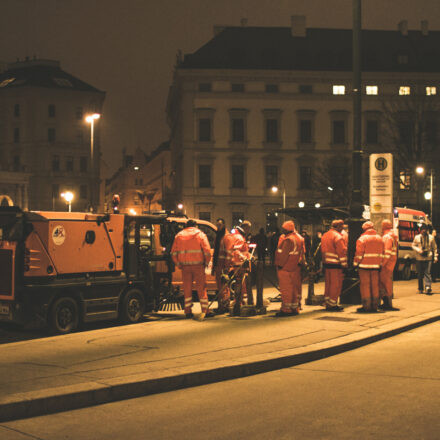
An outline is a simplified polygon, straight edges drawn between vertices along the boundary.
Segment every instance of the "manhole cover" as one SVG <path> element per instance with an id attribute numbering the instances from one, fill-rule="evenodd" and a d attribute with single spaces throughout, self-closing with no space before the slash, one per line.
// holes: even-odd
<path id="1" fill-rule="evenodd" d="M 324 317 L 315 318 L 318 320 L 323 320 L 336 321 L 347 322 L 356 320 L 356 318 L 339 317 L 335 316 L 322 316 Z"/>

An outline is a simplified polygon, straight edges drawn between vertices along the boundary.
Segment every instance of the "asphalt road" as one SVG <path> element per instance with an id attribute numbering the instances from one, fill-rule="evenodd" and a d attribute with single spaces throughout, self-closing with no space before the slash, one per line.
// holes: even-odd
<path id="1" fill-rule="evenodd" d="M 0 435 L 1 440 L 21 440 L 38 439 L 43 440 L 160 439 L 342 439 L 388 439 L 412 439 L 437 440 L 440 436 L 440 323 L 435 323 L 353 351 L 319 361 L 291 368 L 231 381 L 135 399 L 79 410 L 1 424 Z"/>

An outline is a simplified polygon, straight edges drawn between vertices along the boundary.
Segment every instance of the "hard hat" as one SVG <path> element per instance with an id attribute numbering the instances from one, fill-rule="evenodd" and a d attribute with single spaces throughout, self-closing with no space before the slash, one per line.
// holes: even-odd
<path id="1" fill-rule="evenodd" d="M 370 229 L 374 228 L 374 224 L 370 221 L 368 221 L 364 223 L 363 222 L 362 229 L 365 231 L 369 229 Z"/>
<path id="2" fill-rule="evenodd" d="M 344 223 L 343 220 L 337 219 L 338 220 L 333 220 L 331 224 L 332 227 L 334 228 L 343 227 Z"/>
<path id="3" fill-rule="evenodd" d="M 392 227 L 392 222 L 390 220 L 386 219 L 385 218 L 382 222 L 382 230 L 385 230 L 392 229 L 393 225 Z"/>
<path id="4" fill-rule="evenodd" d="M 284 230 L 292 232 L 295 231 L 295 226 L 294 222 L 290 220 L 291 221 L 287 221 L 282 224 L 282 227 Z"/>

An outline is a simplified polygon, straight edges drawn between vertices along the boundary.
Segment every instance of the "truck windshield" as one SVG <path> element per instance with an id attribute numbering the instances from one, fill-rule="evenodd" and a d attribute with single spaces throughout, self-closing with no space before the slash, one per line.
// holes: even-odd
<path id="1" fill-rule="evenodd" d="M 23 219 L 22 215 L 19 216 L 15 213 L 0 213 L 0 241 L 15 241 L 17 242 L 21 240 L 23 236 Z"/>

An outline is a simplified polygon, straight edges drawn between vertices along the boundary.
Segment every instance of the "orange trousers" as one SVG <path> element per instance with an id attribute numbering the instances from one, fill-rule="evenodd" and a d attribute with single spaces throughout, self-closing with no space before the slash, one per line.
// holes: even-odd
<path id="1" fill-rule="evenodd" d="M 378 308 L 379 300 L 379 270 L 366 270 L 360 268 L 359 270 L 360 288 L 361 298 L 364 309 Z"/>
<path id="2" fill-rule="evenodd" d="M 386 297 L 392 298 L 393 294 L 393 270 L 385 269 L 387 268 L 382 268 L 379 275 L 379 290 L 381 298 Z"/>
<path id="3" fill-rule="evenodd" d="M 325 268 L 325 287 L 324 296 L 326 305 L 332 306 L 336 306 L 342 289 L 343 281 L 343 274 L 342 269 L 338 268 Z"/>
<path id="4" fill-rule="evenodd" d="M 193 304 L 192 299 L 192 290 L 193 282 L 195 283 L 195 287 L 197 291 L 199 300 L 201 306 L 201 310 L 203 313 L 207 313 L 209 304 L 206 286 L 206 279 L 205 270 L 203 265 L 190 265 L 182 267 L 182 277 L 185 303 L 184 310 L 185 314 L 191 313 Z"/>
<path id="5" fill-rule="evenodd" d="M 302 287 L 301 280 L 301 271 L 299 265 L 297 270 L 291 271 L 278 270 L 278 276 L 279 284 L 281 295 L 282 302 L 281 307 L 281 311 L 288 313 L 298 310 L 299 306 L 299 302 L 301 297 L 301 291 Z"/>

